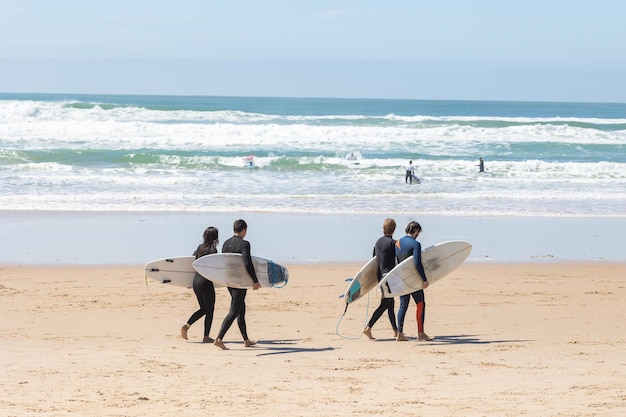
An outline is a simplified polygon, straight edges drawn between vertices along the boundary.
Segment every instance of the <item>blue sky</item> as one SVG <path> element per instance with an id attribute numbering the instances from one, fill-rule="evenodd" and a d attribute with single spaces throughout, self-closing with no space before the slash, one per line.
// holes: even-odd
<path id="1" fill-rule="evenodd" d="M 0 92 L 102 93 L 314 97 L 348 97 L 495 100 L 626 102 L 626 2 L 619 0 L 428 1 L 414 0 L 349 1 L 305 0 L 209 1 L 109 0 L 105 2 L 56 0 L 0 0 Z"/>

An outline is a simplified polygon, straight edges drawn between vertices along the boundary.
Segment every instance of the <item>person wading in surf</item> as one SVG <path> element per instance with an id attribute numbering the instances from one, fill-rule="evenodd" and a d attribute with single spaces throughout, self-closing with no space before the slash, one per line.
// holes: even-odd
<path id="1" fill-rule="evenodd" d="M 414 167 L 411 160 L 409 163 L 406 167 L 405 170 L 406 170 L 405 179 L 405 183 L 407 183 L 412 184 L 415 171 L 414 172 Z"/>

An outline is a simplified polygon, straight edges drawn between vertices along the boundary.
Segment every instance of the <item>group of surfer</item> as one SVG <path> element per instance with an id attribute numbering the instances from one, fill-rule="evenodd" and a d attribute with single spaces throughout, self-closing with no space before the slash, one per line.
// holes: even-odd
<path id="1" fill-rule="evenodd" d="M 416 239 L 423 229 L 417 221 L 411 221 L 405 229 L 406 235 L 397 241 L 392 238 L 397 225 L 394 219 L 388 218 L 383 222 L 383 235 L 375 243 L 373 253 L 378 262 L 378 282 L 399 263 L 413 255 L 415 267 L 423 280 L 422 289 L 400 297 L 400 306 L 398 310 L 396 323 L 394 298 L 382 297 L 380 303 L 363 331 L 370 339 L 374 339 L 371 329 L 386 310 L 397 341 L 407 341 L 403 328 L 405 318 L 411 298 L 416 302 L 417 310 L 416 315 L 418 331 L 418 340 L 423 341 L 433 340 L 424 331 L 425 307 L 424 289 L 428 287 L 428 282 L 421 258 L 421 244 Z M 197 298 L 199 307 L 181 328 L 181 337 L 187 341 L 189 328 L 202 317 L 205 317 L 204 324 L 203 343 L 211 343 L 224 350 L 228 349 L 222 340 L 236 319 L 245 347 L 255 346 L 256 342 L 249 340 L 245 318 L 246 307 L 245 300 L 247 289 L 227 287 L 231 297 L 230 309 L 224 319 L 216 339 L 209 337 L 213 319 L 216 296 L 213 282 L 206 279 L 196 272 L 193 282 L 193 290 Z M 244 239 L 247 233 L 247 223 L 240 218 L 233 223 L 233 236 L 224 242 L 221 253 L 238 253 L 242 255 L 245 267 L 253 282 L 252 290 L 261 288 L 253 266 L 249 242 Z M 193 253 L 196 259 L 218 252 L 219 236 L 218 228 L 208 226 L 203 233 L 203 241 Z"/>
<path id="2" fill-rule="evenodd" d="M 383 222 L 383 236 L 378 239 L 374 245 L 373 254 L 376 258 L 378 266 L 378 282 L 398 264 L 413 255 L 415 268 L 423 280 L 422 288 L 414 292 L 400 297 L 400 305 L 397 315 L 397 324 L 394 309 L 395 303 L 393 298 L 385 298 L 382 290 L 380 304 L 373 314 L 363 332 L 367 336 L 371 339 L 375 339 L 372 334 L 372 328 L 386 310 L 397 341 L 407 341 L 403 327 L 405 318 L 411 298 L 416 302 L 417 309 L 416 314 L 419 341 L 429 341 L 433 339 L 424 332 L 425 310 L 425 299 L 423 289 L 427 288 L 429 284 L 421 259 L 421 243 L 416 240 L 422 229 L 420 224 L 416 221 L 411 221 L 405 228 L 406 235 L 397 241 L 392 238 L 396 228 L 396 223 L 394 219 L 388 218 Z"/>
<path id="3" fill-rule="evenodd" d="M 250 340 L 248 336 L 245 318 L 245 300 L 247 289 L 227 287 L 231 297 L 230 309 L 224 319 L 217 337 L 214 341 L 209 335 L 213 319 L 215 303 L 215 291 L 213 282 L 206 279 L 196 272 L 193 282 L 193 289 L 198 301 L 199 309 L 191 315 L 188 321 L 181 328 L 181 337 L 187 340 L 187 333 L 190 326 L 205 315 L 203 343 L 211 343 L 224 350 L 228 349 L 223 342 L 224 336 L 236 319 L 240 331 L 246 347 L 254 346 L 256 342 Z M 260 286 L 252 262 L 249 242 L 244 239 L 247 233 L 247 225 L 244 220 L 240 219 L 234 222 L 233 227 L 234 235 L 225 241 L 222 247 L 222 253 L 238 253 L 242 255 L 245 267 L 253 282 L 252 290 L 258 290 Z M 203 241 L 193 254 L 197 259 L 205 255 L 217 253 L 218 237 L 218 229 L 214 227 L 208 227 L 203 234 Z"/>

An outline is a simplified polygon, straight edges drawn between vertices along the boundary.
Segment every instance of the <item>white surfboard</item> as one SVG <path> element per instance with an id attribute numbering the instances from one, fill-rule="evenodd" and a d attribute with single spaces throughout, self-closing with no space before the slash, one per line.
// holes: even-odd
<path id="1" fill-rule="evenodd" d="M 376 257 L 374 257 L 364 265 L 351 280 L 350 283 L 343 296 L 345 299 L 346 305 L 356 301 L 365 295 L 378 284 L 378 265 Z"/>
<path id="2" fill-rule="evenodd" d="M 146 263 L 144 267 L 146 277 L 150 278 L 161 283 L 176 286 L 188 288 L 192 288 L 193 284 L 193 280 L 196 272 L 192 265 L 196 258 L 193 256 L 181 256 L 161 259 Z"/>
<path id="3" fill-rule="evenodd" d="M 430 246 L 422 251 L 422 262 L 429 284 L 433 284 L 450 273 L 463 263 L 470 253 L 473 246 L 467 242 L 461 241 L 447 241 Z M 412 293 L 417 290 L 422 289 L 422 279 L 415 267 L 412 255 L 399 264 L 382 279 L 380 283 L 382 289 L 385 297 L 389 298 Z"/>
<path id="4" fill-rule="evenodd" d="M 195 256 L 181 256 L 177 257 L 165 258 L 146 263 L 144 267 L 146 277 L 154 280 L 163 284 L 188 288 L 192 288 L 194 278 L 196 271 L 191 264 L 196 260 Z M 223 285 L 213 284 L 216 286 L 221 286 Z"/>
<path id="5" fill-rule="evenodd" d="M 215 283 L 219 283 L 232 288 L 252 288 L 253 282 L 244 265 L 242 254 L 230 253 L 223 253 L 221 254 L 213 254 L 202 257 L 193 262 L 192 266 L 201 275 Z M 288 280 L 288 269 L 272 261 L 260 257 L 252 256 L 252 260 L 258 280 L 262 287 L 282 287 L 286 285 Z"/>

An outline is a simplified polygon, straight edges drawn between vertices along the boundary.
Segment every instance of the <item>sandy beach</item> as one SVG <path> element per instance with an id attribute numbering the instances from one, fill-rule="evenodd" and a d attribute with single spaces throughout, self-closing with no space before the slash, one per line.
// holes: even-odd
<path id="1" fill-rule="evenodd" d="M 257 346 L 244 349 L 236 325 L 226 334 L 227 352 L 201 342 L 202 325 L 199 321 L 189 330 L 189 342 L 180 338 L 180 325 L 197 308 L 193 291 L 144 280 L 142 266 L 0 266 L 0 294 L 4 313 L 0 322 L 2 367 L 0 413 L 4 416 L 98 415 L 103 416 L 187 416 L 210 415 L 248 416 L 288 415 L 309 416 L 383 415 L 614 416 L 626 414 L 626 298 L 625 263 L 583 263 L 488 264 L 468 263 L 426 290 L 427 309 L 426 330 L 436 340 L 418 343 L 413 303 L 405 327 L 409 342 L 395 342 L 387 318 L 380 319 L 373 330 L 376 341 L 360 337 L 365 321 L 377 305 L 376 294 L 350 305 L 342 320 L 345 304 L 338 296 L 346 289 L 344 280 L 358 271 L 360 264 L 290 265 L 290 282 L 284 289 L 264 289 L 247 294 L 248 329 Z M 230 300 L 224 288 L 217 290 L 216 318 L 210 335 L 215 337 Z"/>

